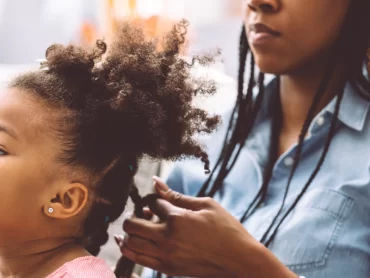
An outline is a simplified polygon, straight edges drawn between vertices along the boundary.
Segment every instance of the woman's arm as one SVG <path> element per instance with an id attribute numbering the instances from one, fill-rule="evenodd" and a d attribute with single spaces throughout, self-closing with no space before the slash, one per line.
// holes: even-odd
<path id="1" fill-rule="evenodd" d="M 261 245 L 259 249 L 260 255 L 260 265 L 257 266 L 257 270 L 260 269 L 260 275 L 255 277 L 264 277 L 285 278 L 297 278 L 298 276 L 294 273 L 292 272 L 275 257 L 271 251 L 264 247 L 266 246 Z M 242 268 L 241 271 L 241 275 L 238 277 L 246 277 L 242 275 Z M 245 276 L 245 271 L 244 274 Z"/>
<path id="2" fill-rule="evenodd" d="M 279 278 L 297 278 L 298 276 L 285 267 L 270 251 L 252 237 L 236 219 L 210 198 L 198 198 L 188 197 L 171 190 L 158 179 L 156 185 L 157 190 L 164 200 L 158 200 L 152 211 L 163 221 L 156 223 L 140 219 L 127 219 L 124 224 L 124 229 L 128 234 L 120 245 L 123 255 L 140 264 L 172 276 L 211 277 L 239 277 L 266 278 L 270 277 Z"/>

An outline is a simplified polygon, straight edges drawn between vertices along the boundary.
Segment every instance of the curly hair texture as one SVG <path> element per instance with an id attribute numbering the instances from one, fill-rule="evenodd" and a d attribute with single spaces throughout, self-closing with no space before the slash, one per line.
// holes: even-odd
<path id="1" fill-rule="evenodd" d="M 46 61 L 41 64 L 41 69 L 18 76 L 9 86 L 22 89 L 32 93 L 61 111 L 60 122 L 54 125 L 61 139 L 62 144 L 60 158 L 62 162 L 72 166 L 82 166 L 98 179 L 93 185 L 92 205 L 84 227 L 83 245 L 91 254 L 97 255 L 108 239 L 107 227 L 122 214 L 129 196 L 134 200 L 136 216 L 142 216 L 142 208 L 155 199 L 155 194 L 141 199 L 133 181 L 140 159 L 145 156 L 158 160 L 175 160 L 191 157 L 200 158 L 204 163 L 205 172 L 209 173 L 209 161 L 207 155 L 198 141 L 194 139 L 194 135 L 211 132 L 218 126 L 219 116 L 211 116 L 205 111 L 193 106 L 194 95 L 213 95 L 217 88 L 212 80 L 192 77 L 191 69 L 198 64 L 206 66 L 213 62 L 213 55 L 195 56 L 190 64 L 180 56 L 180 48 L 184 45 L 188 22 L 182 21 L 173 26 L 171 31 L 161 39 L 147 39 L 142 29 L 127 22 L 122 23 L 109 49 L 104 41 L 98 40 L 95 47 L 91 49 L 72 44 L 66 46 L 57 44 L 50 46 L 46 52 Z M 121 259 L 116 272 L 117 277 L 125 277 L 130 275 L 133 264 Z"/>

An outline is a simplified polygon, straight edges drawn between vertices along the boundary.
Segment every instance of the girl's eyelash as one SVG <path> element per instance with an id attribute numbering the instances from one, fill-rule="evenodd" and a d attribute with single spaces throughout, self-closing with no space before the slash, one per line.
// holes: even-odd
<path id="1" fill-rule="evenodd" d="M 9 154 L 5 151 L 1 149 L 0 150 L 0 156 L 2 155 L 6 155 Z"/>

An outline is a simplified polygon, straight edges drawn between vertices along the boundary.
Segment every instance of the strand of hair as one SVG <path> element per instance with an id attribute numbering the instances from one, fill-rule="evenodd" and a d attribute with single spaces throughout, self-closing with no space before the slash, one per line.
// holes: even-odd
<path id="1" fill-rule="evenodd" d="M 279 222 L 269 239 L 266 241 L 265 246 L 268 247 L 271 243 L 276 235 L 278 230 L 286 218 L 291 212 L 307 190 L 314 179 L 320 170 L 322 165 L 324 162 L 331 143 L 336 131 L 339 112 L 343 97 L 344 93 L 344 88 L 338 95 L 334 115 L 333 115 L 329 131 L 324 147 L 322 154 L 316 167 L 311 175 L 309 179 L 296 199 L 287 211 Z"/>
<path id="2" fill-rule="evenodd" d="M 196 196 L 201 197 L 205 197 L 209 186 L 213 178 L 214 174 L 219 167 L 221 163 L 226 160 L 226 154 L 228 149 L 230 145 L 231 138 L 236 131 L 233 127 L 236 116 L 236 112 L 240 109 L 241 102 L 243 97 L 244 81 L 244 74 L 247 56 L 249 48 L 246 37 L 245 30 L 245 25 L 243 24 L 241 33 L 240 37 L 239 52 L 239 63 L 238 86 L 238 91 L 237 100 L 232 112 L 228 125 L 227 131 L 223 142 L 223 146 L 220 154 L 212 172 Z"/>
<path id="3" fill-rule="evenodd" d="M 312 104 L 309 110 L 304 124 L 299 137 L 296 153 L 294 158 L 294 162 L 291 170 L 286 188 L 284 194 L 283 200 L 281 205 L 278 211 L 269 227 L 263 235 L 261 241 L 264 242 L 275 224 L 277 220 L 285 205 L 286 198 L 287 198 L 290 187 L 291 182 L 293 178 L 295 172 L 298 166 L 303 148 L 303 143 L 306 135 L 315 113 L 317 107 L 332 77 L 335 67 L 334 61 L 334 57 L 331 57 L 328 62 L 328 67 L 326 71 L 323 79 L 316 93 Z"/>

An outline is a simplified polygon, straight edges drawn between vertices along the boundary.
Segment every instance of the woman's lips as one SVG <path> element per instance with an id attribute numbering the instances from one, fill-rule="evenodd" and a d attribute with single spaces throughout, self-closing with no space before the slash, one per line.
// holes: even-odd
<path id="1" fill-rule="evenodd" d="M 263 24 L 259 23 L 256 24 L 253 24 L 249 25 L 249 40 L 251 44 L 255 46 L 267 44 L 271 42 L 274 39 L 282 35 L 278 32 Z"/>

